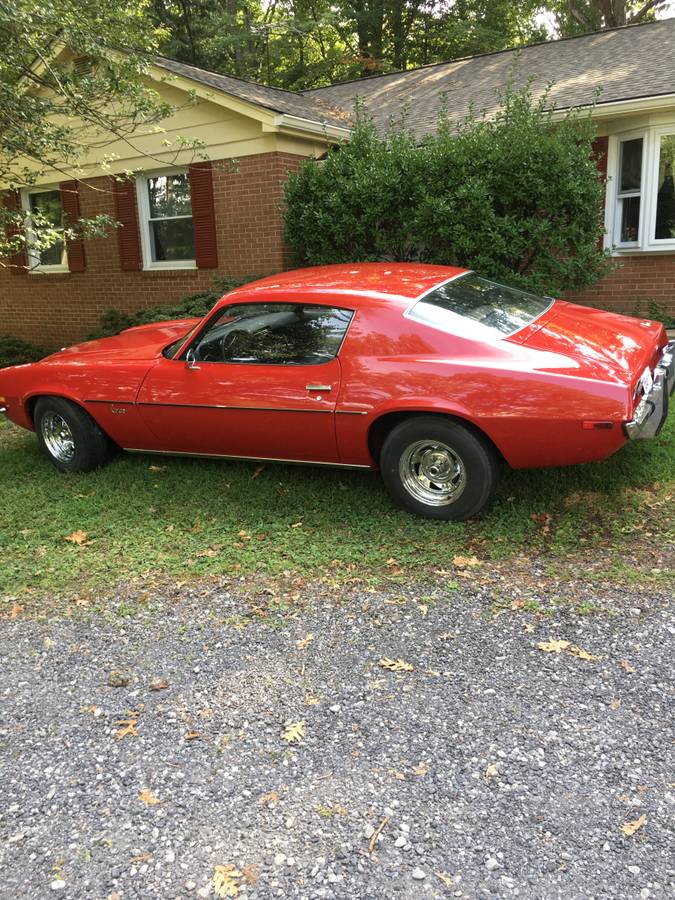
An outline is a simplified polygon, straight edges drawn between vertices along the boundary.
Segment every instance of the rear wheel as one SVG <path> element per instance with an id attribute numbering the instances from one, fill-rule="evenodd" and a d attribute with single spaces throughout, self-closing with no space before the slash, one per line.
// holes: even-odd
<path id="1" fill-rule="evenodd" d="M 421 416 L 409 419 L 396 426 L 386 438 L 380 455 L 380 469 L 386 487 L 398 503 L 418 515 L 441 520 L 462 520 L 475 516 L 487 505 L 493 494 L 497 483 L 498 469 L 496 454 L 489 442 L 461 423 L 435 416 Z"/>
<path id="2" fill-rule="evenodd" d="M 59 397 L 43 397 L 36 402 L 34 413 L 34 423 L 39 446 L 43 453 L 57 469 L 63 472 L 86 472 L 102 467 L 111 459 L 113 444 L 91 417 L 77 405 Z"/>

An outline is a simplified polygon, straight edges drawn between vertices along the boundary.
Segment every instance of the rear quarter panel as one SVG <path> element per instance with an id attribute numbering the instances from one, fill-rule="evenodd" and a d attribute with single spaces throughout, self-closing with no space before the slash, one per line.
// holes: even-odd
<path id="1" fill-rule="evenodd" d="M 384 305 L 360 310 L 355 317 L 341 352 L 342 382 L 337 408 L 336 425 L 339 451 L 343 462 L 362 464 L 369 462 L 368 433 L 370 426 L 383 415 L 395 412 L 434 412 L 455 416 L 472 423 L 489 437 L 510 465 L 517 468 L 564 465 L 603 459 L 625 443 L 622 425 L 627 413 L 628 391 L 624 384 L 599 380 L 567 357 L 500 340 L 485 342 L 458 338 L 403 317 L 399 310 Z M 583 429 L 582 423 L 587 420 L 610 422 L 612 427 L 600 430 Z"/>

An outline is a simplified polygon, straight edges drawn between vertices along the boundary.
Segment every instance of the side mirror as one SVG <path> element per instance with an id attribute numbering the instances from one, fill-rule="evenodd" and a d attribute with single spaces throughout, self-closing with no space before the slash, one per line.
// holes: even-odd
<path id="1" fill-rule="evenodd" d="M 185 359 L 185 365 L 187 369 L 194 370 L 199 370 L 200 368 L 196 363 L 196 359 L 194 349 L 190 348 L 187 353 Z"/>

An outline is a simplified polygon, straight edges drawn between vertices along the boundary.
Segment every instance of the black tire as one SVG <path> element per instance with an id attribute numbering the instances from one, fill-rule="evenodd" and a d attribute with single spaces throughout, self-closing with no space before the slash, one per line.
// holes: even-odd
<path id="1" fill-rule="evenodd" d="M 39 447 L 42 452 L 59 471 L 69 473 L 93 471 L 107 464 L 112 456 L 113 446 L 110 440 L 88 413 L 74 403 L 58 397 L 43 397 L 37 401 L 34 411 L 34 423 Z"/>
<path id="2" fill-rule="evenodd" d="M 385 486 L 394 499 L 403 507 L 420 516 L 441 520 L 464 520 L 478 515 L 492 498 L 498 479 L 498 457 L 492 445 L 479 434 L 458 422 L 439 416 L 414 416 L 397 425 L 388 435 L 383 445 L 380 457 L 380 469 Z M 438 484 L 430 480 L 429 473 L 438 477 Z"/>

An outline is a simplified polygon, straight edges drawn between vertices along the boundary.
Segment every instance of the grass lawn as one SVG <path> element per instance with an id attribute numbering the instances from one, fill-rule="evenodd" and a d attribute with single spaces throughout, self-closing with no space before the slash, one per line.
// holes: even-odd
<path id="1" fill-rule="evenodd" d="M 29 593 L 59 593 L 112 585 L 118 578 L 146 574 L 181 578 L 215 573 L 326 574 L 337 578 L 374 577 L 387 572 L 416 572 L 452 568 L 454 555 L 475 554 L 483 561 L 523 554 L 557 559 L 585 548 L 604 547 L 619 577 L 627 576 L 621 560 L 641 540 L 675 544 L 675 458 L 673 452 L 675 415 L 657 440 L 633 443 L 604 463 L 552 470 L 505 472 L 495 503 L 482 519 L 468 523 L 433 523 L 412 516 L 392 505 L 375 473 L 268 464 L 259 473 L 256 464 L 122 455 L 104 470 L 87 475 L 61 476 L 38 453 L 34 435 L 0 421 L 0 482 L 2 486 L 2 514 L 0 520 L 0 596 L 23 596 Z M 65 539 L 75 531 L 87 532 L 83 547 Z"/>

